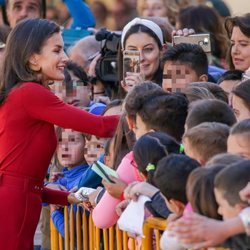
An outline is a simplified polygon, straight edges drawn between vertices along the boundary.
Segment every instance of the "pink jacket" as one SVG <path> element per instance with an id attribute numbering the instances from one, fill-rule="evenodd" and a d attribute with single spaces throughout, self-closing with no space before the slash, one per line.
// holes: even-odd
<path id="1" fill-rule="evenodd" d="M 93 220 L 96 226 L 100 228 L 108 228 L 114 225 L 117 221 L 119 217 L 118 216 L 115 210 L 117 205 L 119 204 L 121 200 L 113 197 L 107 192 L 106 191 L 100 201 L 94 209 L 92 214 Z M 140 176 L 138 171 L 137 166 L 134 160 L 133 152 L 131 151 L 123 158 L 117 170 L 120 179 L 126 183 L 129 184 L 135 181 L 143 181 Z"/>

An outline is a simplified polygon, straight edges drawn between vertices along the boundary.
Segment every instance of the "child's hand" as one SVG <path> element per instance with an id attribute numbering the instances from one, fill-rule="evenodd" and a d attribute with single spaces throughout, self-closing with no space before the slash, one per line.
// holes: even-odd
<path id="1" fill-rule="evenodd" d="M 128 205 L 130 201 L 131 200 L 124 200 L 120 202 L 116 207 L 116 212 L 118 216 L 122 216 L 121 215 Z"/>
<path id="2" fill-rule="evenodd" d="M 127 184 L 120 179 L 112 176 L 109 176 L 112 181 L 114 181 L 114 183 L 110 183 L 104 180 L 102 180 L 102 182 L 107 192 L 112 196 L 118 199 L 120 199 L 121 196 L 123 192 L 127 186 Z"/>
<path id="3" fill-rule="evenodd" d="M 56 205 L 52 205 L 51 203 L 50 208 L 51 213 L 62 208 L 62 206 Z"/>
<path id="4" fill-rule="evenodd" d="M 137 200 L 140 195 L 144 195 L 150 197 L 148 198 L 152 198 L 154 194 L 158 192 L 160 190 L 155 187 L 149 184 L 150 183 L 142 182 L 135 182 L 131 184 L 125 189 L 124 194 L 125 199 L 131 199 L 135 201 Z"/>
<path id="5" fill-rule="evenodd" d="M 59 179 L 63 178 L 64 176 L 65 175 L 61 172 L 52 172 L 50 178 L 51 181 L 54 182 L 58 180 Z"/>

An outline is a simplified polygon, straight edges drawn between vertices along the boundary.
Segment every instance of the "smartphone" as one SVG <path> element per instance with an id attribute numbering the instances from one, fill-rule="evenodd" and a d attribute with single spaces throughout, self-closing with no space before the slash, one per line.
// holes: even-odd
<path id="1" fill-rule="evenodd" d="M 123 79 L 125 79 L 126 75 L 127 72 L 138 73 L 140 73 L 140 52 L 136 50 L 124 50 L 123 55 Z"/>
<path id="2" fill-rule="evenodd" d="M 210 34 L 208 33 L 203 33 L 199 34 L 194 34 L 187 36 L 174 36 L 173 39 L 173 45 L 176 45 L 182 43 L 195 44 L 200 45 L 205 53 L 210 53 L 211 51 L 211 45 Z"/>

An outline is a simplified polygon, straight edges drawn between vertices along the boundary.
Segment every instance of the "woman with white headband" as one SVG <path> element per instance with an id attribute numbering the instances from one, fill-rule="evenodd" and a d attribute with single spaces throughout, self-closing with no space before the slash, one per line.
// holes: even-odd
<path id="1" fill-rule="evenodd" d="M 126 73 L 122 82 L 122 86 L 126 91 L 130 90 L 128 86 L 133 86 L 137 84 L 143 80 L 149 80 L 154 82 L 160 85 L 162 84 L 162 70 L 160 66 L 160 57 L 163 46 L 163 33 L 160 27 L 155 23 L 147 19 L 135 18 L 125 26 L 122 32 L 121 43 L 122 50 L 136 50 L 140 52 L 140 73 L 136 73 L 126 72 Z"/>

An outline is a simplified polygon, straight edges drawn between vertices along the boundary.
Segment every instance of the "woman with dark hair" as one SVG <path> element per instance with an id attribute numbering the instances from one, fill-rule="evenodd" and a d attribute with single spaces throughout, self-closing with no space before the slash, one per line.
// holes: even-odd
<path id="1" fill-rule="evenodd" d="M 118 116 L 105 117 L 92 115 L 75 107 L 66 104 L 57 98 L 50 90 L 49 86 L 55 80 L 60 81 L 64 80 L 64 69 L 68 59 L 63 49 L 63 42 L 59 26 L 54 23 L 44 19 L 27 19 L 18 23 L 9 35 L 6 47 L 5 59 L 3 63 L 3 75 L 1 79 L 0 94 L 0 198 L 2 202 L 0 209 L 0 249 L 9 250 L 19 249 L 28 250 L 33 249 L 33 237 L 39 218 L 42 202 L 64 205 L 81 202 L 71 194 L 43 188 L 43 181 L 53 154 L 56 148 L 56 137 L 54 129 L 54 124 L 64 128 L 70 128 L 80 132 L 94 134 L 101 137 L 107 137 L 112 136 L 118 121 Z"/>
<path id="2" fill-rule="evenodd" d="M 162 70 L 160 64 L 160 57 L 164 42 L 163 37 L 163 33 L 161 29 L 157 24 L 152 21 L 145 19 L 135 18 L 126 25 L 122 31 L 121 42 L 122 51 L 127 50 L 139 51 L 140 55 L 140 73 L 124 72 L 120 75 L 124 76 L 122 83 L 123 89 L 127 90 L 136 84 L 140 83 L 144 80 L 152 81 L 160 85 L 162 84 Z M 122 65 L 120 65 L 120 69 L 122 69 Z M 123 59 L 119 61 L 122 63 Z"/>
<path id="3" fill-rule="evenodd" d="M 179 14 L 178 21 L 176 27 L 178 29 L 183 29 L 185 28 L 194 29 L 196 33 L 210 33 L 211 40 L 211 44 L 212 64 L 218 66 L 225 66 L 223 61 L 226 57 L 226 54 L 229 44 L 227 37 L 225 32 L 219 15 L 216 10 L 207 6 L 203 5 L 199 5 L 197 6 L 190 6 L 181 10 Z"/>
<path id="4" fill-rule="evenodd" d="M 250 66 L 250 13 L 248 13 L 242 16 L 228 17 L 225 22 L 225 26 L 228 36 L 229 37 L 231 41 L 230 52 L 229 62 L 232 69 L 238 69 L 236 70 L 246 71 Z"/>

